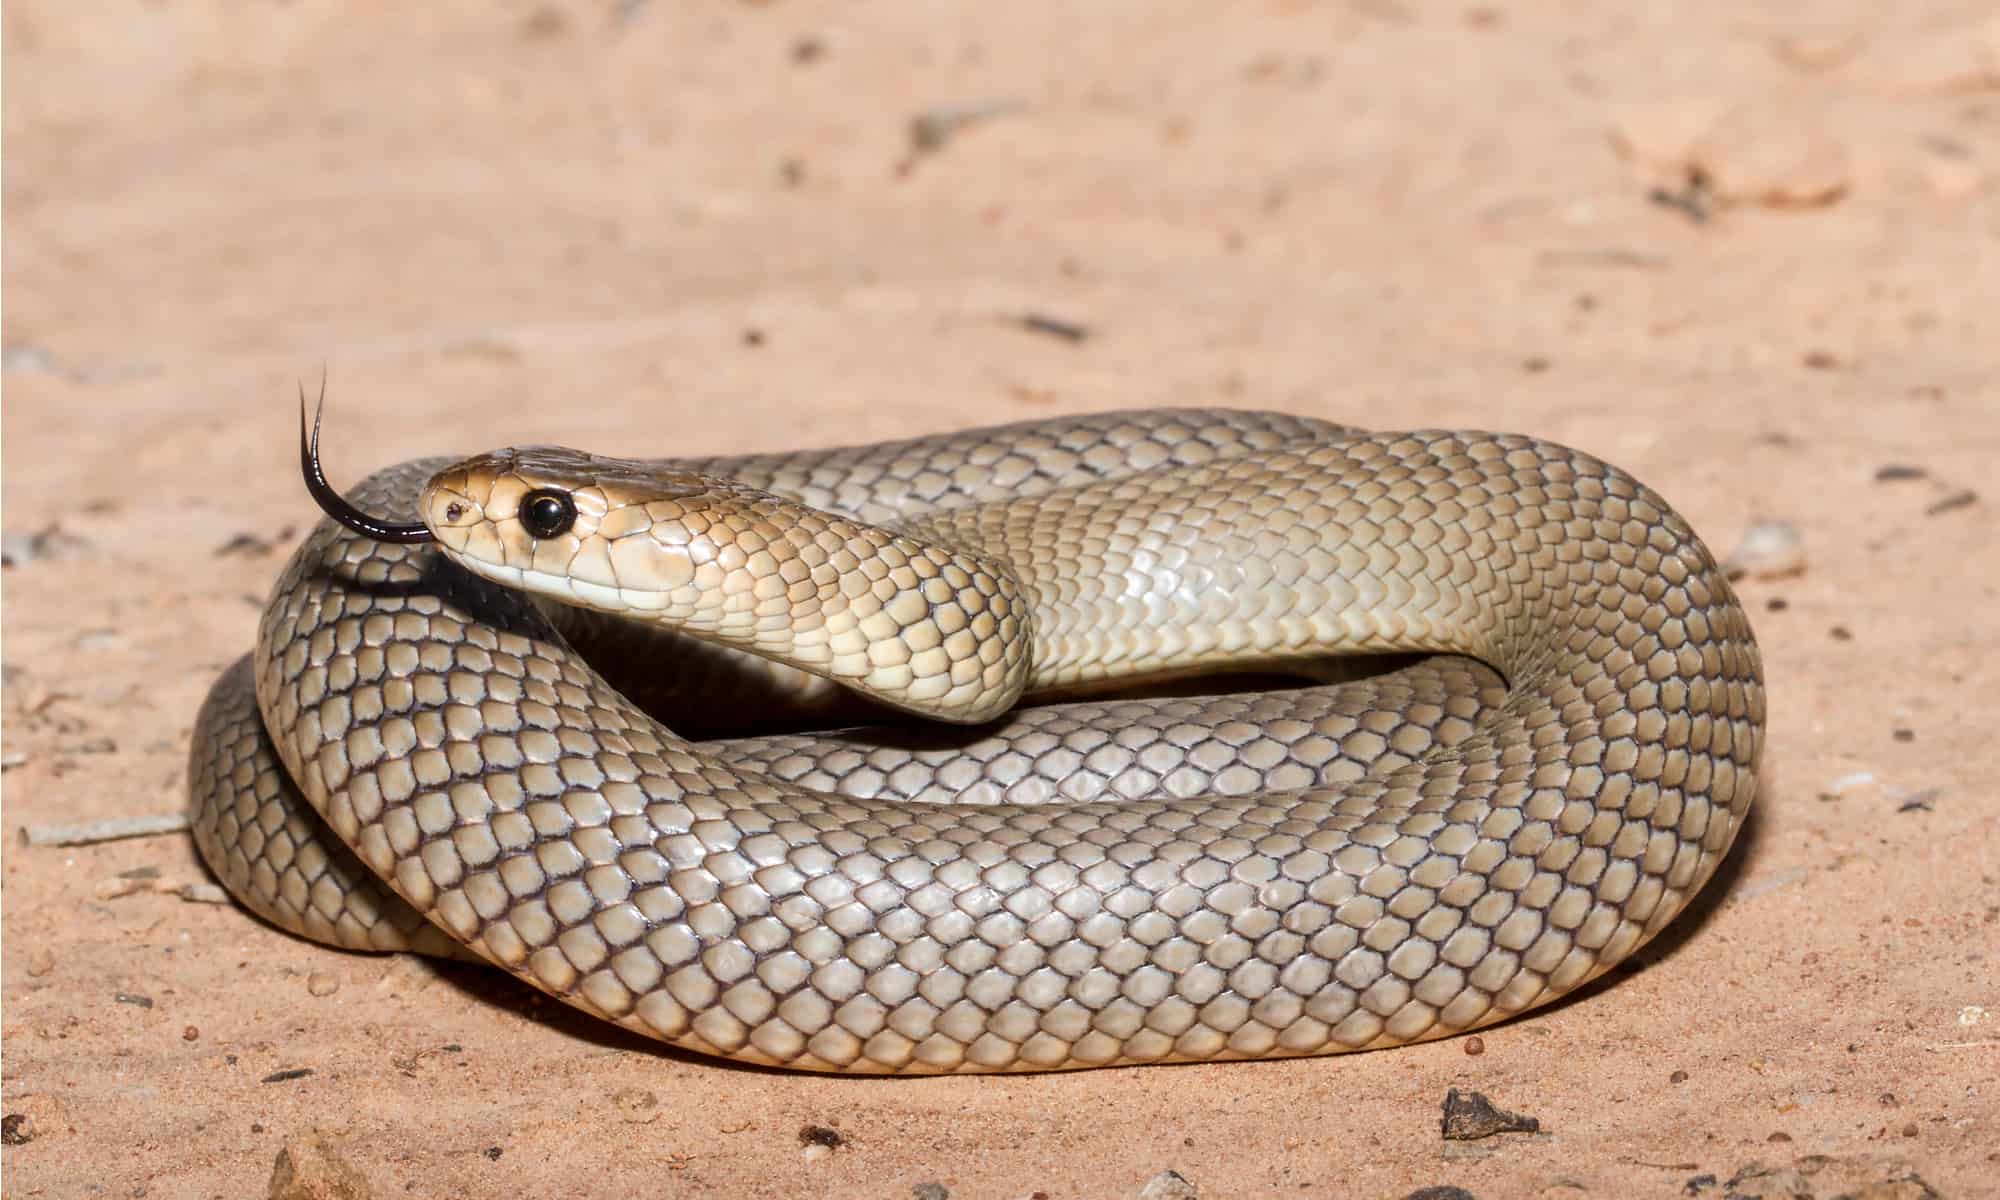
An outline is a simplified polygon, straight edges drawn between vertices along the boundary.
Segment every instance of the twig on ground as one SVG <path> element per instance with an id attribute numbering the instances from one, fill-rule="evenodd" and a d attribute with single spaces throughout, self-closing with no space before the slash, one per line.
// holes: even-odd
<path id="1" fill-rule="evenodd" d="M 68 825 L 21 826 L 20 835 L 23 843 L 30 846 L 75 846 L 128 838 L 154 836 L 185 831 L 190 826 L 185 813 L 143 815 Z"/>

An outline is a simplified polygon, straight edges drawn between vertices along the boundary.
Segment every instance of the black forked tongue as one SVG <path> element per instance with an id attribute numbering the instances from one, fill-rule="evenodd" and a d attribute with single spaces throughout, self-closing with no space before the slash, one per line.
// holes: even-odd
<path id="1" fill-rule="evenodd" d="M 345 500 L 326 480 L 319 458 L 318 443 L 320 420 L 324 403 L 324 382 L 308 433 L 306 417 L 306 400 L 300 385 L 301 422 L 300 461 L 307 490 L 327 515 L 355 533 L 381 542 L 411 544 L 433 540 L 432 532 L 423 524 L 390 522 L 367 514 Z"/>

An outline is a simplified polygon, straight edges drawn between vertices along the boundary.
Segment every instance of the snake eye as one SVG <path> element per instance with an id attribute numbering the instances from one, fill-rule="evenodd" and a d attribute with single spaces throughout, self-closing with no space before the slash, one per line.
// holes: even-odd
<path id="1" fill-rule="evenodd" d="M 522 525 L 530 535 L 538 539 L 549 539 L 567 532 L 574 524 L 576 512 L 573 502 L 566 492 L 554 489 L 538 489 L 524 495 L 518 507 L 518 514 Z"/>

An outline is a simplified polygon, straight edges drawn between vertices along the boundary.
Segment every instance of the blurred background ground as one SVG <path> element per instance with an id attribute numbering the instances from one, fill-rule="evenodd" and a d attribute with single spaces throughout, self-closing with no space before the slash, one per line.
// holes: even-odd
<path id="1" fill-rule="evenodd" d="M 281 1148 L 380 1196 L 787 1196 L 1120 1197 L 1174 1169 L 1204 1196 L 1401 1196 L 1429 1184 L 1500 1197 L 2000 1195 L 2000 805 L 1990 733 L 2000 668 L 1992 465 L 2000 454 L 2000 22 L 1982 2 L 1573 5 L 1520 0 L 838 6 L 806 3 L 13 3 L 4 12 L 5 589 L 4 1186 L 10 1197 L 262 1195 Z M 1466 1039 L 1345 1058 L 992 1079 L 844 1080 L 749 1071 L 656 1050 L 477 971 L 327 953 L 176 890 L 205 876 L 184 836 L 67 849 L 22 847 L 16 827 L 177 809 L 192 713 L 216 671 L 250 646 L 257 604 L 311 511 L 292 463 L 294 388 L 330 373 L 328 455 L 337 482 L 405 457 L 536 441 L 657 454 L 857 441 L 1077 410 L 1159 404 L 1268 406 L 1374 426 L 1518 429 L 1591 449 L 1660 488 L 1723 553 L 1759 520 L 1789 521 L 1804 538 L 1800 570 L 1743 584 L 1767 658 L 1772 720 L 1759 812 L 1699 911 L 1613 977 L 1565 1003 Z M 1543 1134 L 1442 1143 L 1437 1113 L 1451 1086 L 1539 1117 Z M 830 1152 L 800 1145 L 807 1125 L 839 1131 Z M 1081 339 L 1024 324 L 1027 313 L 1078 326 Z"/>

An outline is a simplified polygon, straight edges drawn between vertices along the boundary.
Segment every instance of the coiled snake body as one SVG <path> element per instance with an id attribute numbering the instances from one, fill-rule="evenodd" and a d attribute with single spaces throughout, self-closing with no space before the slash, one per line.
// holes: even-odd
<path id="1" fill-rule="evenodd" d="M 1547 441 L 1467 432 L 1369 433 L 1278 414 L 1166 410 L 1077 417 L 835 451 L 645 465 L 539 449 L 392 467 L 355 492 L 358 505 L 421 518 L 402 545 L 325 521 L 296 552 L 264 611 L 256 651 L 217 682 L 196 726 L 190 773 L 196 842 L 240 901 L 281 927 L 342 947 L 476 956 L 620 1026 L 702 1053 L 800 1069 L 860 1072 L 1003 1071 L 1331 1053 L 1443 1036 L 1515 1014 L 1585 983 L 1659 932 L 1713 872 L 1750 807 L 1765 713 L 1759 659 L 1746 617 L 1707 550 L 1662 499 L 1615 468 Z M 742 695 L 847 693 L 933 719 L 922 727 L 688 741 L 626 697 L 651 688 L 716 726 Z M 1385 650 L 1442 654 L 1374 678 L 1295 689 L 1014 707 L 1019 697 L 1213 670 L 1302 671 L 1328 656 Z"/>

